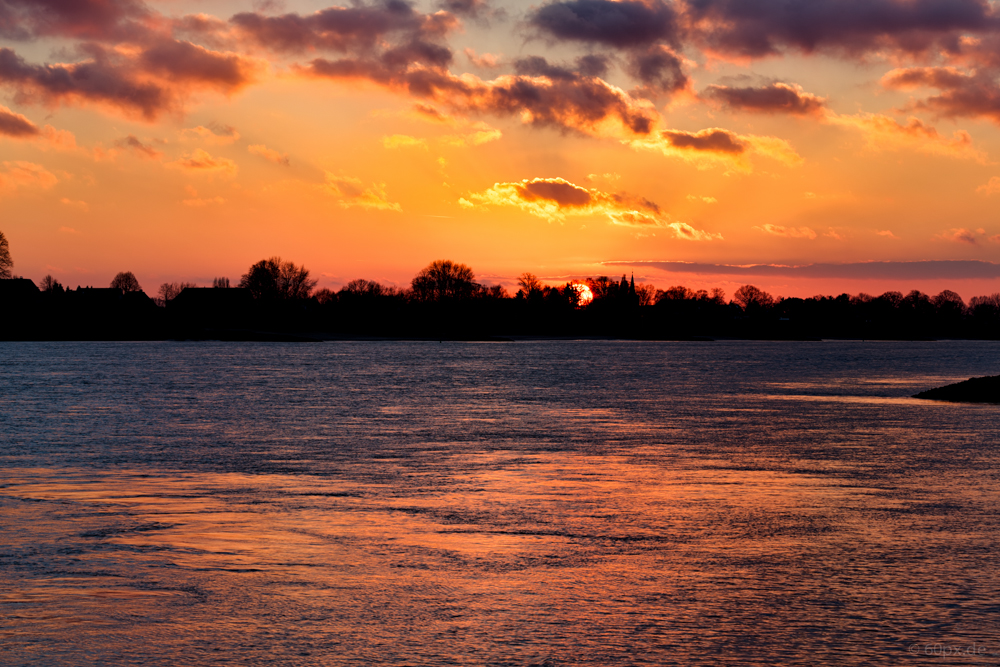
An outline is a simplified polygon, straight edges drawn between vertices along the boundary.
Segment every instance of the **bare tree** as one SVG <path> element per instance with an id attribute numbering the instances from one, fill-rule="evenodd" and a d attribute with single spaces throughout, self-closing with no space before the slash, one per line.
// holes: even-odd
<path id="1" fill-rule="evenodd" d="M 64 290 L 63 286 L 51 275 L 46 275 L 42 280 L 40 286 L 41 291 L 49 293 L 52 292 L 63 292 Z"/>
<path id="2" fill-rule="evenodd" d="M 436 301 L 469 298 L 478 292 L 479 286 L 475 281 L 474 271 L 468 266 L 448 260 L 435 260 L 416 275 L 411 282 L 413 293 L 417 299 L 425 301 Z"/>
<path id="3" fill-rule="evenodd" d="M 213 280 L 212 288 L 230 288 L 230 281 L 228 277 L 218 277 Z"/>
<path id="4" fill-rule="evenodd" d="M 543 289 L 543 285 L 536 275 L 526 272 L 520 275 L 517 282 L 525 296 L 530 296 L 534 293 L 540 293 Z"/>
<path id="5" fill-rule="evenodd" d="M 654 285 L 645 283 L 639 283 L 635 285 L 635 291 L 638 303 L 641 306 L 647 306 L 652 305 L 655 303 L 657 291 Z"/>
<path id="6" fill-rule="evenodd" d="M 136 292 L 143 291 L 135 275 L 129 271 L 120 272 L 115 276 L 111 282 L 110 287 L 121 289 L 125 292 Z"/>
<path id="7" fill-rule="evenodd" d="M 618 282 L 606 276 L 599 276 L 596 278 L 587 278 L 586 282 L 593 296 L 593 302 L 599 302 L 612 296 L 617 295 L 618 287 Z"/>
<path id="8" fill-rule="evenodd" d="M 8 241 L 2 232 L 0 232 L 0 279 L 8 279 L 12 277 L 13 262 L 10 253 Z"/>
<path id="9" fill-rule="evenodd" d="M 197 287 L 197 285 L 193 283 L 178 282 L 180 283 L 163 283 L 160 287 L 158 293 L 158 300 L 164 305 L 176 298 L 183 290 L 189 287 Z"/>
<path id="10" fill-rule="evenodd" d="M 240 286 L 249 290 L 255 299 L 304 299 L 308 298 L 318 281 L 309 277 L 309 271 L 303 266 L 298 266 L 289 261 L 282 261 L 280 257 L 273 257 L 269 259 L 262 260 L 251 266 L 247 273 L 241 277 Z"/>
<path id="11" fill-rule="evenodd" d="M 352 297 L 376 297 L 385 295 L 390 291 L 387 287 L 382 285 L 376 281 L 364 279 L 356 279 L 351 281 L 340 290 L 342 294 Z"/>
<path id="12" fill-rule="evenodd" d="M 772 295 L 752 285 L 742 285 L 734 294 L 734 301 L 738 304 L 745 310 L 751 310 L 764 309 L 773 305 L 775 301 Z"/>

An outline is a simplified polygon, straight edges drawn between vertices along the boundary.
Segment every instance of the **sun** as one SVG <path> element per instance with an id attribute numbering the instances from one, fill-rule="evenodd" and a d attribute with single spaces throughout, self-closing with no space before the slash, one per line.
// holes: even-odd
<path id="1" fill-rule="evenodd" d="M 568 285 L 577 292 L 579 296 L 579 305 L 584 306 L 589 304 L 594 298 L 593 294 L 588 285 L 584 283 L 575 282 Z"/>

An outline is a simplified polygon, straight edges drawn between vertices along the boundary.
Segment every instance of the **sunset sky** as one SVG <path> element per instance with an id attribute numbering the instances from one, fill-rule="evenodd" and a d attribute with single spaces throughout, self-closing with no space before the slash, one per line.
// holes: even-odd
<path id="1" fill-rule="evenodd" d="M 1000 289 L 1000 5 L 977 0 L 573 0 L 539 3 L 491 0 L 367 1 L 343 6 L 311 1 L 0 0 L 0 228 L 9 240 L 16 273 L 37 280 L 50 273 L 66 285 L 105 286 L 117 271 L 133 270 L 149 295 L 165 280 L 209 284 L 216 275 L 237 280 L 252 262 L 274 255 L 306 265 L 326 288 L 362 277 L 401 286 L 433 259 L 448 258 L 472 266 L 481 282 L 512 284 L 520 272 L 531 271 L 552 285 L 587 276 L 633 273 L 639 282 L 732 290 L 747 281 L 781 295 L 953 289 L 966 298 Z"/>

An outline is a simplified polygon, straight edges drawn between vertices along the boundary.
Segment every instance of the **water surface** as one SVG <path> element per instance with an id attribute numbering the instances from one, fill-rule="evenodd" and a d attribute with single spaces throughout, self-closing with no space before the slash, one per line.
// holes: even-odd
<path id="1" fill-rule="evenodd" d="M 907 398 L 919 390 L 1000 370 L 1000 344 L 990 342 L 654 343 L 587 341 L 525 341 L 503 344 L 338 342 L 313 345 L 206 343 L 0 343 L 0 664 L 231 664 L 332 665 L 997 664 L 1000 660 L 999 406 L 944 404 Z"/>

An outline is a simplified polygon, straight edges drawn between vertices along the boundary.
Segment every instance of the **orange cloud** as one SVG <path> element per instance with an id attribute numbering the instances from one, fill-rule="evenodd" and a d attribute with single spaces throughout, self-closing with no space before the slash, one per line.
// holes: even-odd
<path id="1" fill-rule="evenodd" d="M 771 224 L 766 224 L 761 226 L 754 226 L 753 229 L 772 235 L 789 238 L 801 238 L 813 240 L 817 238 L 817 233 L 813 230 L 807 227 L 794 228 Z"/>
<path id="2" fill-rule="evenodd" d="M 974 231 L 964 228 L 953 228 L 934 236 L 936 238 L 949 241 L 971 245 L 978 245 L 978 238 L 985 236 L 985 230 L 980 228 Z"/>
<path id="3" fill-rule="evenodd" d="M 385 210 L 401 212 L 402 208 L 399 203 L 389 202 L 384 183 L 373 184 L 366 188 L 360 179 L 338 175 L 326 171 L 325 183 L 321 186 L 322 190 L 338 199 L 340 206 L 344 208 L 357 207 L 369 210 Z"/>
<path id="4" fill-rule="evenodd" d="M 263 158 L 273 163 L 284 166 L 289 166 L 290 162 L 287 154 L 283 154 L 275 150 L 267 148 L 264 144 L 248 145 L 248 152 Z"/>
<path id="5" fill-rule="evenodd" d="M 930 154 L 965 159 L 971 159 L 981 163 L 988 163 L 987 154 L 973 146 L 971 136 L 963 130 L 956 130 L 950 138 L 943 136 L 934 128 L 913 117 L 909 118 L 905 125 L 890 117 L 881 114 L 865 113 L 850 115 L 842 115 L 830 112 L 823 119 L 827 123 L 860 131 L 871 149 L 878 150 L 888 150 L 909 149 Z"/>
<path id="6" fill-rule="evenodd" d="M 217 125 L 213 124 L 208 127 L 202 126 L 180 130 L 181 139 L 198 139 L 203 141 L 208 144 L 223 145 L 230 144 L 238 140 L 240 136 L 236 129 L 231 126 L 225 125 Z"/>
<path id="7" fill-rule="evenodd" d="M 484 192 L 470 194 L 468 199 L 463 198 L 458 201 L 463 207 L 472 208 L 479 206 L 515 206 L 532 215 L 551 221 L 563 221 L 568 216 L 604 215 L 612 224 L 632 227 L 670 229 L 676 237 L 692 240 L 704 240 L 721 239 L 721 235 L 708 233 L 694 228 L 685 223 L 669 221 L 658 205 L 644 198 L 622 194 L 608 193 L 595 189 L 582 187 L 560 178 L 534 178 L 512 183 L 498 183 Z"/>
<path id="8" fill-rule="evenodd" d="M 10 162 L 6 161 L 2 163 L 4 171 L 0 171 L 0 192 L 12 192 L 24 188 L 50 189 L 59 181 L 56 176 L 40 165 L 24 161 L 16 161 Z"/>
<path id="9" fill-rule="evenodd" d="M 419 138 L 406 135 L 397 134 L 383 137 L 382 142 L 383 146 L 388 149 L 407 148 L 420 148 L 426 150 L 428 148 L 426 139 Z"/>
<path id="10" fill-rule="evenodd" d="M 798 85 L 791 85 L 779 82 L 757 87 L 730 87 L 711 84 L 702 95 L 703 99 L 720 103 L 732 111 L 774 114 L 787 114 L 799 116 L 822 116 L 826 109 L 826 99 L 806 92 Z"/>
<path id="11" fill-rule="evenodd" d="M 204 150 L 199 148 L 190 154 L 186 154 L 176 161 L 167 164 L 168 167 L 180 169 L 194 173 L 220 173 L 226 175 L 234 175 L 238 169 L 236 163 L 228 158 L 214 157 Z"/>
<path id="12" fill-rule="evenodd" d="M 738 134 L 721 128 L 710 128 L 696 132 L 690 132 L 678 130 L 666 130 L 648 138 L 636 139 L 624 142 L 635 149 L 657 151 L 669 157 L 675 157 L 691 162 L 701 170 L 720 164 L 736 171 L 751 172 L 753 167 L 749 156 L 758 155 L 776 160 L 788 166 L 796 166 L 802 163 L 802 159 L 787 141 L 775 137 Z"/>
<path id="13" fill-rule="evenodd" d="M 1000 177 L 994 176 L 986 183 L 976 188 L 976 192 L 982 193 L 986 195 L 991 195 L 1000 192 Z"/>

